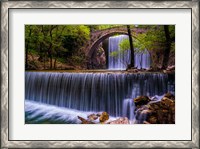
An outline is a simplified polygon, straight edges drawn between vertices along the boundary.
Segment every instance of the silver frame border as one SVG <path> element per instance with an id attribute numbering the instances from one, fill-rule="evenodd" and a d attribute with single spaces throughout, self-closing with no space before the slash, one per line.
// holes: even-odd
<path id="1" fill-rule="evenodd" d="M 39 1 L 5 1 L 1 3 L 1 63 L 1 148 L 61 148 L 73 148 L 77 147 L 92 148 L 134 148 L 148 148 L 152 147 L 161 148 L 199 148 L 199 1 L 170 1 L 156 2 L 150 1 L 146 2 L 142 1 L 122 1 L 124 2 L 116 1 Z M 8 26 L 8 14 L 9 8 L 120 8 L 184 8 L 188 8 L 192 10 L 192 135 L 192 141 L 172 141 L 168 140 L 164 141 L 114 141 L 76 141 L 78 140 L 70 141 L 13 141 L 9 140 L 8 135 L 8 103 L 9 105 L 8 96 L 8 59 L 8 37 L 9 33 Z"/>

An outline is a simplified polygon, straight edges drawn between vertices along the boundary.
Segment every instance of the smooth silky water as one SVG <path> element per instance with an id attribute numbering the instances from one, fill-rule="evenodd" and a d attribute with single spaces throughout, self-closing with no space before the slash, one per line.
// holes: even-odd
<path id="1" fill-rule="evenodd" d="M 119 117 L 128 117 L 134 124 L 135 117 L 134 113 L 135 107 L 133 100 L 138 96 L 145 95 L 150 97 L 155 96 L 159 101 L 164 93 L 169 92 L 174 93 L 174 77 L 169 77 L 169 74 L 157 73 L 128 73 L 121 71 L 110 72 L 110 70 L 125 70 L 127 66 L 123 64 L 130 63 L 130 51 L 129 49 L 125 55 L 118 55 L 118 57 L 109 56 L 108 61 L 109 71 L 85 72 L 25 72 L 25 117 L 26 123 L 81 123 L 76 116 L 81 116 L 85 118 L 90 114 L 106 111 L 110 115 L 112 119 Z M 150 67 L 150 56 L 147 50 L 142 52 L 135 52 L 135 66 L 138 68 L 144 68 L 146 69 Z M 109 38 L 109 48 L 108 46 L 109 53 L 120 50 L 119 45 L 122 40 L 129 38 L 126 34 Z"/>
<path id="2" fill-rule="evenodd" d="M 128 36 L 126 35 L 118 35 L 120 36 L 109 37 L 108 52 L 109 55 L 108 60 L 108 69 L 111 70 L 125 70 L 127 65 L 130 64 L 130 50 L 124 50 L 122 54 L 122 50 L 120 48 L 120 42 L 121 42 L 126 39 L 128 39 Z M 135 67 L 139 69 L 143 68 L 146 69 L 150 68 L 151 62 L 150 54 L 149 53 L 147 49 L 143 50 L 142 50 L 135 48 L 134 51 L 134 61 Z M 113 55 L 114 51 L 116 54 Z"/>
<path id="3" fill-rule="evenodd" d="M 125 73 L 70 73 L 48 72 L 25 72 L 25 99 L 31 104 L 30 100 L 36 103 L 43 103 L 49 105 L 53 105 L 59 107 L 76 110 L 95 113 L 96 112 L 104 111 L 108 112 L 111 116 L 115 117 L 126 116 L 130 119 L 133 119 L 132 111 L 134 110 L 133 98 L 142 95 L 152 96 L 157 95 L 162 95 L 168 91 L 172 90 L 169 79 L 167 74 L 157 73 L 143 73 L 139 74 Z"/>

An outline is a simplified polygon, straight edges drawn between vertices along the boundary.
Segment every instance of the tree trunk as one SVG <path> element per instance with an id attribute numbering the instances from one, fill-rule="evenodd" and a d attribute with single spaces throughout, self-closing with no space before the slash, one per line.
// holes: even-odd
<path id="1" fill-rule="evenodd" d="M 44 71 L 46 68 L 46 53 L 44 53 Z"/>
<path id="2" fill-rule="evenodd" d="M 51 54 L 50 56 L 50 69 L 54 68 L 53 67 L 53 59 Z"/>
<path id="3" fill-rule="evenodd" d="M 51 47 L 52 49 L 52 45 L 51 43 L 47 51 L 49 60 L 49 69 L 52 69 L 52 65 L 53 67 L 52 62 L 53 64 L 52 59 L 53 59 L 52 56 L 52 52 L 51 54 L 52 50 Z"/>
<path id="4" fill-rule="evenodd" d="M 165 48 L 163 61 L 162 68 L 165 69 L 167 68 L 169 59 L 170 50 L 171 46 L 171 42 L 169 30 L 169 25 L 164 25 L 164 29 L 166 41 L 166 48 Z"/>
<path id="5" fill-rule="evenodd" d="M 56 65 L 57 59 L 55 56 L 54 63 L 54 69 L 56 69 Z"/>
<path id="6" fill-rule="evenodd" d="M 27 59 L 25 60 L 25 68 L 28 69 L 28 47 L 30 47 L 28 45 L 30 45 L 28 43 L 26 44 L 26 58 L 25 59 Z M 28 41 L 27 41 L 28 42 Z"/>
<path id="7" fill-rule="evenodd" d="M 48 51 L 49 51 L 50 63 L 50 69 L 54 68 L 53 67 L 53 54 L 52 56 L 53 46 L 52 41 L 53 37 L 52 32 L 55 27 L 52 25 L 50 27 L 50 36 L 51 38 L 50 47 Z"/>
<path id="8" fill-rule="evenodd" d="M 127 25 L 127 29 L 128 33 L 130 46 L 131 56 L 131 67 L 135 68 L 134 67 L 134 49 L 132 37 L 130 27 L 130 25 Z"/>

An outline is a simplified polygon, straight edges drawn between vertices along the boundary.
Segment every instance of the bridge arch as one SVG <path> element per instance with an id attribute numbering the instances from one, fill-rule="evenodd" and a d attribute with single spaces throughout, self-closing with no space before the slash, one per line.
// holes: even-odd
<path id="1" fill-rule="evenodd" d="M 96 52 L 97 48 L 99 45 L 101 43 L 108 38 L 115 35 L 129 35 L 125 32 L 111 32 L 113 33 L 109 33 L 107 34 L 102 36 L 92 43 L 92 44 L 87 54 L 88 59 L 89 58 L 92 58 L 93 57 L 95 52 Z"/>
<path id="2" fill-rule="evenodd" d="M 94 41 L 89 50 L 87 54 L 88 59 L 89 58 L 92 58 L 97 49 L 98 45 L 102 42 L 108 38 L 113 36 L 116 35 L 128 35 L 128 33 L 126 32 L 114 32 L 110 33 L 100 37 L 100 38 L 95 41 Z M 134 35 L 131 36 L 134 37 L 136 39 L 138 38 Z"/>
<path id="3" fill-rule="evenodd" d="M 92 31 L 90 34 L 90 40 L 87 42 L 83 48 L 83 49 L 85 53 L 86 58 L 87 56 L 87 67 L 89 68 L 93 67 L 93 60 L 95 59 L 95 55 L 97 52 L 99 44 L 101 43 L 108 38 L 115 35 L 128 35 L 127 28 L 124 26 L 117 26 L 119 27 L 115 27 L 102 30 Z M 134 28 L 131 29 L 132 34 L 132 38 L 133 36 L 137 41 L 137 36 L 138 34 L 146 32 L 146 29 Z M 104 49 L 106 61 L 106 64 L 108 61 L 108 51 Z"/>

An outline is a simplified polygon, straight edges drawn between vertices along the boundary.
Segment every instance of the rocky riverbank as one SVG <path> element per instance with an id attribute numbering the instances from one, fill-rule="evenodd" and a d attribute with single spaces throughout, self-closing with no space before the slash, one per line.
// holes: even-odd
<path id="1" fill-rule="evenodd" d="M 164 95 L 164 96 L 161 100 L 157 101 L 151 100 L 146 96 L 141 96 L 135 99 L 134 100 L 136 106 L 135 113 L 136 123 L 153 124 L 175 124 L 175 96 L 170 93 L 168 93 Z"/>
<path id="2" fill-rule="evenodd" d="M 140 96 L 132 100 L 134 101 L 135 107 L 134 113 L 135 117 L 134 123 L 137 124 L 175 124 L 175 97 L 174 95 L 170 93 L 166 93 L 161 99 L 155 98 L 150 98 L 147 96 Z M 83 118 L 79 116 L 78 117 L 80 121 L 81 119 L 82 124 L 130 124 L 130 120 L 126 117 L 121 117 L 114 120 L 110 120 L 109 118 L 109 114 L 106 112 L 101 112 L 103 113 L 91 114 L 90 116 L 89 114 L 87 118 Z"/>

